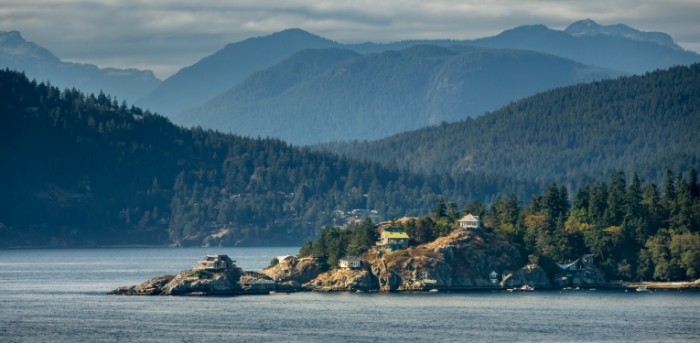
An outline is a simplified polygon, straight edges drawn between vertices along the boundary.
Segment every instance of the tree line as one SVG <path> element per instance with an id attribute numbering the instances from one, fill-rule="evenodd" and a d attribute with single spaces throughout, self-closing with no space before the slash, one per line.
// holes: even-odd
<path id="1" fill-rule="evenodd" d="M 700 278 L 700 189 L 696 170 L 675 175 L 668 169 L 664 174 L 664 180 L 660 187 L 651 182 L 643 183 L 637 175 L 627 177 L 622 173 L 616 173 L 606 181 L 595 180 L 582 187 L 571 196 L 566 187 L 551 183 L 543 193 L 533 196 L 528 204 L 523 206 L 516 195 L 500 196 L 489 206 L 485 206 L 479 201 L 468 202 L 460 209 L 455 201 L 437 200 L 430 214 L 412 220 L 392 223 L 392 227 L 408 233 L 413 246 L 429 242 L 456 229 L 460 218 L 467 214 L 480 216 L 486 228 L 494 231 L 519 249 L 522 260 L 539 264 L 552 276 L 558 271 L 557 263 L 567 263 L 591 253 L 608 280 L 684 280 Z M 315 243 L 306 245 L 301 251 L 333 262 L 344 253 L 358 253 L 342 249 L 348 245 L 347 237 L 354 237 L 360 227 L 367 227 L 367 223 L 344 230 L 326 228 Z M 334 237 L 346 237 L 344 242 Z M 374 245 L 366 245 L 364 252 Z"/>

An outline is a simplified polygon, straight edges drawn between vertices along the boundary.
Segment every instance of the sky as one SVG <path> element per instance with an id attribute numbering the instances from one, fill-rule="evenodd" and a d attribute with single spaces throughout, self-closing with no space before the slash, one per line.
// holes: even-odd
<path id="1" fill-rule="evenodd" d="M 563 29 L 572 22 L 589 18 L 603 25 L 622 23 L 643 31 L 658 31 L 670 34 L 682 48 L 700 52 L 700 0 L 489 0 L 407 0 L 403 1 L 387 0 L 372 1 L 358 0 L 117 0 L 90 1 L 86 0 L 0 0 L 0 31 L 19 30 L 25 39 L 47 48 L 62 60 L 95 64 L 101 67 L 151 69 L 161 80 L 232 43 L 253 37 L 266 35 L 289 28 L 299 28 L 340 43 L 387 42 L 410 39 L 471 39 L 491 36 L 520 25 L 543 24 L 553 29 Z"/>

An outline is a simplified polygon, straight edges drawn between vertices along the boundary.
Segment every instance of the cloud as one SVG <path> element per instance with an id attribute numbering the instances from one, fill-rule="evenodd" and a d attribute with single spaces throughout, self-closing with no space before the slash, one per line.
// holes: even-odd
<path id="1" fill-rule="evenodd" d="M 160 77 L 166 77 L 183 67 L 191 64 L 232 42 L 296 27 L 340 42 L 387 41 L 436 38 L 467 39 L 493 35 L 516 26 L 540 23 L 559 30 L 574 21 L 589 18 L 604 24 L 624 23 L 644 31 L 661 31 L 671 34 L 681 46 L 698 51 L 700 47 L 700 23 L 700 2 L 693 0 L 652 1 L 646 0 L 539 0 L 535 1 L 513 0 L 480 1 L 472 0 L 405 1 L 275 0 L 208 0 L 203 2 L 176 0 L 108 0 L 98 1 L 76 0 L 4 0 L 0 12 L 0 30 L 20 30 L 26 39 L 46 47 L 62 59 L 93 63 L 103 66 L 148 68 L 154 70 Z"/>

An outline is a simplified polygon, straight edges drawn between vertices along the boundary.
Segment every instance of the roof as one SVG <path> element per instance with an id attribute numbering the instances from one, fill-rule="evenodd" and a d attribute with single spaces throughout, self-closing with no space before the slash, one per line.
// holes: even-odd
<path id="1" fill-rule="evenodd" d="M 213 255 L 205 255 L 203 261 L 214 261 L 218 260 L 229 261 L 233 262 L 231 258 L 226 255 L 222 254 L 217 254 Z"/>
<path id="2" fill-rule="evenodd" d="M 382 233 L 382 237 L 389 239 L 407 239 L 409 238 L 408 234 L 404 232 L 394 231 L 385 231 Z"/>
<path id="3" fill-rule="evenodd" d="M 478 221 L 479 219 L 479 217 L 471 214 L 467 214 L 459 220 L 460 222 L 467 221 Z"/>
<path id="4" fill-rule="evenodd" d="M 357 256 L 346 256 L 342 258 L 341 257 L 340 261 L 346 260 L 347 261 L 357 261 L 361 259 Z"/>

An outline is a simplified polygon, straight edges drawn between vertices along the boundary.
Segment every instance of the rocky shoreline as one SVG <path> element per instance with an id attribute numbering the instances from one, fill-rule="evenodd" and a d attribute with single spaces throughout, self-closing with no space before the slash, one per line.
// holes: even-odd
<path id="1" fill-rule="evenodd" d="M 607 283 L 598 269 L 588 267 L 583 273 L 559 274 L 553 283 L 543 269 L 532 263 L 516 269 L 512 266 L 519 264 L 519 255 L 516 249 L 493 233 L 483 230 L 456 230 L 452 233 L 427 244 L 389 252 L 373 249 L 360 256 L 361 266 L 354 268 L 339 268 L 322 273 L 320 260 L 312 257 L 291 257 L 261 271 L 244 271 L 225 255 L 207 255 L 200 265 L 173 275 L 157 276 L 137 285 L 120 287 L 109 292 L 110 294 L 133 295 L 230 295 L 263 294 L 310 291 L 325 292 L 405 292 L 497 290 L 528 290 L 588 288 L 613 289 L 634 289 L 645 285 L 651 289 L 700 289 L 700 281 L 680 283 Z"/>

